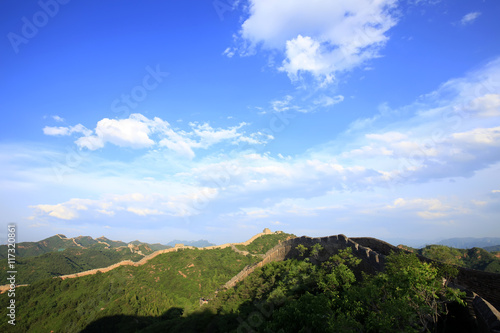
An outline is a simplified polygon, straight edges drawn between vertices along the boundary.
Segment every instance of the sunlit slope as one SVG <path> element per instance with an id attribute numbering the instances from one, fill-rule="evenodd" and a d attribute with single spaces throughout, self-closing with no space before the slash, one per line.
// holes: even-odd
<path id="1" fill-rule="evenodd" d="M 186 310 L 198 308 L 200 297 L 212 297 L 217 289 L 246 266 L 258 260 L 252 256 L 242 256 L 230 248 L 209 250 L 187 249 L 157 256 L 142 266 L 122 266 L 108 272 L 71 279 L 62 280 L 57 278 L 40 281 L 26 287 L 18 288 L 16 292 L 17 316 L 18 320 L 15 329 L 21 332 L 34 331 L 77 332 L 95 320 L 106 316 L 119 315 L 149 316 L 153 318 L 162 315 L 173 306 L 185 308 Z M 7 293 L 0 295 L 0 306 L 7 306 Z M 1 331 L 11 330 L 6 321 L 1 321 L 0 326 Z"/>

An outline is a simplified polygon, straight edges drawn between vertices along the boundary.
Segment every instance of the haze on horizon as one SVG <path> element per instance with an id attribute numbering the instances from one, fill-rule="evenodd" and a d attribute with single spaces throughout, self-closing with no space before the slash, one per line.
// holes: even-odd
<path id="1" fill-rule="evenodd" d="M 53 235 L 105 237 L 114 240 L 165 243 L 173 239 L 206 240 L 217 244 L 243 241 L 267 227 L 298 235 L 321 236 L 339 234 L 375 237 L 395 243 L 418 244 L 453 237 L 500 237 L 500 44 L 498 40 L 500 8 L 498 1 L 356 0 L 329 1 L 241 0 L 140 2 L 136 0 L 120 4 L 43 0 L 0 3 L 1 60 L 0 141 L 0 207 L 4 223 L 18 223 L 18 241 L 37 241 Z M 1 239 L 6 240 L 6 227 L 0 230 Z"/>

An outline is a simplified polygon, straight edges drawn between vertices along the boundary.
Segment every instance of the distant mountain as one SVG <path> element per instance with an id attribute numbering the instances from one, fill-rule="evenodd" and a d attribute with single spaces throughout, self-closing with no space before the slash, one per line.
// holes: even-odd
<path id="1" fill-rule="evenodd" d="M 16 257 L 33 257 L 52 252 L 59 252 L 70 249 L 117 250 L 121 248 L 127 248 L 132 253 L 138 253 L 141 255 L 146 255 L 158 250 L 169 248 L 170 246 L 159 244 L 150 244 L 138 241 L 139 240 L 128 243 L 111 240 L 103 236 L 95 239 L 89 236 L 80 236 L 72 238 L 68 238 L 62 234 L 57 234 L 53 236 L 37 242 L 22 242 L 16 245 Z M 0 259 L 7 259 L 7 245 L 0 245 Z"/>
<path id="2" fill-rule="evenodd" d="M 123 246 L 127 246 L 127 243 L 126 243 L 122 241 L 116 241 L 110 240 L 107 238 L 103 236 L 95 239 L 98 241 L 109 245 L 109 247 L 113 248 Z"/>
<path id="3" fill-rule="evenodd" d="M 186 246 L 200 247 L 204 247 L 216 245 L 216 244 L 211 243 L 206 240 L 190 241 L 176 240 L 174 240 L 166 244 L 173 247 L 176 244 L 182 244 Z"/>
<path id="4" fill-rule="evenodd" d="M 62 234 L 58 234 L 37 242 L 24 242 L 17 244 L 16 267 L 19 273 L 19 283 L 32 283 L 36 281 L 56 276 L 75 273 L 87 270 L 109 266 L 123 260 L 137 261 L 158 250 L 170 248 L 170 246 L 159 244 L 150 244 L 138 241 L 127 243 L 120 241 L 113 241 L 103 236 L 95 239 L 89 236 L 81 236 L 69 238 Z M 4 281 L 7 277 L 7 245 L 0 245 L 0 280 Z"/>
<path id="5" fill-rule="evenodd" d="M 78 247 L 83 247 L 83 245 L 79 244 L 72 238 L 68 239 L 65 235 L 59 234 L 54 236 L 53 236 L 37 242 L 22 242 L 17 244 L 16 251 L 16 256 L 19 257 L 38 256 L 49 252 L 62 251 L 67 248 Z M 7 245 L 0 245 L 0 259 L 7 258 Z"/>
<path id="6" fill-rule="evenodd" d="M 489 237 L 481 238 L 466 237 L 464 238 L 455 238 L 445 239 L 435 244 L 439 245 L 443 245 L 452 247 L 456 248 L 465 249 L 476 247 L 483 248 L 493 246 L 500 245 L 500 238 Z"/>
<path id="7" fill-rule="evenodd" d="M 154 251 L 156 251 L 170 248 L 172 247 L 168 245 L 164 245 L 159 243 L 156 243 L 152 244 L 148 244 L 150 248 Z"/>
<path id="8" fill-rule="evenodd" d="M 407 250 L 412 250 L 412 252 L 417 253 L 428 258 L 449 264 L 453 264 L 472 269 L 495 273 L 500 273 L 500 259 L 493 254 L 484 249 L 477 247 L 466 249 L 462 249 L 450 247 L 443 245 L 429 245 L 421 249 L 413 249 L 406 247 Z"/>
<path id="9" fill-rule="evenodd" d="M 500 251 L 500 245 L 496 245 L 494 246 L 489 246 L 482 248 L 485 249 L 487 251 L 492 252 L 496 252 Z"/>
<path id="10" fill-rule="evenodd" d="M 152 251 L 156 251 L 166 249 L 173 247 L 174 246 L 164 245 L 159 243 L 151 244 L 142 242 L 138 240 L 135 240 L 128 243 L 128 244 L 136 246 L 146 246 L 152 250 Z"/>

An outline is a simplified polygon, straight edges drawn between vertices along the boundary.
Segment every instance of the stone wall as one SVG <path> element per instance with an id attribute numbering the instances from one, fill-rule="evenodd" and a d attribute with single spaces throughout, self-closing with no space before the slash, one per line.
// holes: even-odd
<path id="1" fill-rule="evenodd" d="M 98 272 L 104 273 L 121 266 L 140 266 L 146 263 L 150 260 L 161 254 L 178 251 L 184 249 L 198 249 L 195 247 L 189 246 L 185 246 L 181 244 L 176 244 L 175 248 L 172 248 L 156 251 L 144 257 L 140 260 L 136 262 L 129 260 L 125 260 L 107 267 L 103 268 L 99 268 L 77 273 L 60 276 L 61 279 L 74 278 L 83 276 L 96 274 Z M 236 245 L 242 245 L 246 246 L 253 242 L 256 239 L 264 235 L 269 234 L 273 234 L 270 230 L 266 228 L 263 232 L 255 235 L 248 240 L 244 242 L 238 243 L 228 243 L 220 245 L 211 246 L 200 248 L 201 250 L 222 249 Z"/>
<path id="2" fill-rule="evenodd" d="M 341 249 L 351 248 L 354 255 L 362 259 L 359 268 L 366 272 L 377 272 L 383 270 L 386 256 L 392 252 L 405 251 L 386 242 L 373 238 L 348 238 L 344 235 L 340 235 L 318 238 L 312 238 L 304 236 L 283 241 L 265 254 L 262 261 L 251 266 L 247 266 L 222 287 L 227 289 L 231 288 L 244 279 L 257 268 L 273 261 L 282 261 L 286 259 L 299 258 L 300 254 L 296 247 L 301 244 L 309 248 L 316 244 L 320 244 L 324 249 L 317 258 L 319 262 L 326 260 Z M 497 309 L 500 303 L 500 274 L 489 273 L 458 267 L 459 273 L 453 283 L 476 293 L 473 302 L 473 306 L 478 318 L 489 332 L 500 332 L 500 314 Z M 421 260 L 441 265 L 441 263 L 419 256 Z"/>
<path id="3" fill-rule="evenodd" d="M 344 235 L 336 235 L 319 238 L 312 238 L 304 236 L 283 241 L 265 254 L 262 261 L 253 265 L 247 266 L 224 285 L 223 288 L 231 288 L 244 279 L 257 268 L 273 261 L 282 261 L 286 259 L 299 258 L 300 254 L 296 247 L 300 244 L 307 247 L 311 247 L 316 244 L 320 244 L 324 249 L 320 254 L 317 260 L 322 261 L 326 260 L 332 255 L 336 253 L 341 249 L 351 248 L 354 255 L 362 259 L 360 267 L 363 271 L 374 272 L 382 270 L 385 262 L 385 257 L 367 247 L 362 246 L 351 240 Z"/>
<path id="4" fill-rule="evenodd" d="M 486 272 L 455 266 L 459 272 L 457 277 L 452 280 L 453 283 L 466 289 L 474 292 L 498 308 L 500 308 L 500 274 Z M 351 238 L 356 242 L 372 249 L 384 255 L 388 255 L 391 251 L 396 252 L 405 251 L 383 241 L 373 238 L 363 237 L 365 238 Z M 426 262 L 430 262 L 439 266 L 441 263 L 422 256 L 418 255 L 421 260 Z"/>

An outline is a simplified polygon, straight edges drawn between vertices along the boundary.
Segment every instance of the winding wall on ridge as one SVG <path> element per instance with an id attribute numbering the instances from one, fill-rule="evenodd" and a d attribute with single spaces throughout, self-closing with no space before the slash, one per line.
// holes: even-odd
<path id="1" fill-rule="evenodd" d="M 362 246 L 350 239 L 343 234 L 319 238 L 313 238 L 304 236 L 283 241 L 274 247 L 265 254 L 262 261 L 246 267 L 225 284 L 223 288 L 231 288 L 244 279 L 257 268 L 261 267 L 270 262 L 275 261 L 281 261 L 292 258 L 300 258 L 300 253 L 296 248 L 299 244 L 309 247 L 319 243 L 324 249 L 317 260 L 322 261 L 326 260 L 332 255 L 342 249 L 351 248 L 354 255 L 362 259 L 360 265 L 360 269 L 370 272 L 382 271 L 385 260 L 385 256 L 378 253 L 367 247 Z"/>
<path id="2" fill-rule="evenodd" d="M 236 245 L 242 245 L 246 246 L 253 242 L 256 239 L 264 235 L 269 234 L 274 234 L 270 231 L 265 231 L 257 234 L 252 237 L 248 240 L 244 242 L 238 243 L 228 243 L 220 245 L 217 245 L 200 248 L 189 246 L 182 246 L 161 250 L 156 251 L 144 257 L 140 260 L 136 262 L 129 260 L 125 260 L 104 268 L 99 268 L 81 272 L 77 273 L 59 276 L 60 279 L 74 278 L 83 276 L 96 274 L 98 272 L 104 273 L 114 269 L 121 266 L 140 266 L 146 264 L 150 260 L 161 254 L 172 252 L 176 252 L 183 249 L 196 249 L 205 250 L 218 249 L 222 249 Z"/>
<path id="3" fill-rule="evenodd" d="M 500 308 L 500 274 L 481 271 L 455 266 L 459 272 L 456 278 L 452 280 L 453 283 L 474 292 L 494 305 L 495 307 Z M 352 240 L 362 245 L 370 248 L 384 255 L 388 255 L 391 251 L 396 252 L 405 251 L 390 244 L 375 238 L 363 237 L 352 238 Z M 439 266 L 441 263 L 419 255 L 417 255 L 422 261 L 431 262 Z"/>
<path id="4" fill-rule="evenodd" d="M 387 256 L 391 251 L 396 252 L 405 251 L 385 242 L 374 238 L 348 238 L 344 235 L 339 235 L 319 238 L 301 237 L 287 240 L 282 242 L 267 252 L 260 262 L 246 267 L 225 284 L 223 288 L 229 289 L 244 279 L 257 268 L 273 261 L 281 261 L 292 258 L 300 258 L 300 253 L 296 248 L 299 244 L 309 247 L 319 243 L 324 249 L 317 261 L 324 261 L 341 249 L 351 248 L 354 255 L 362 259 L 359 268 L 366 272 L 376 272 L 383 271 Z M 500 313 L 497 309 L 500 304 L 500 274 L 477 271 L 456 266 L 460 272 L 452 282 L 474 293 L 472 305 L 476 313 L 489 332 L 497 332 L 496 329 L 500 328 Z M 443 264 L 419 255 L 421 260 L 439 265 Z"/>

